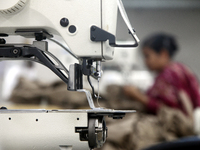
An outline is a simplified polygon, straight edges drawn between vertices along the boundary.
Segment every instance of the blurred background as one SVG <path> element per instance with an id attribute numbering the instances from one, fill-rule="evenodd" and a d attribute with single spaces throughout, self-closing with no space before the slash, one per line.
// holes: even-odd
<path id="1" fill-rule="evenodd" d="M 178 42 L 180 51 L 174 59 L 183 63 L 190 67 L 196 74 L 199 79 L 200 77 L 200 62 L 199 57 L 200 37 L 199 39 L 200 31 L 200 20 L 199 22 L 200 14 L 200 0 L 123 0 L 124 5 L 131 23 L 136 30 L 137 34 L 141 41 L 149 34 L 161 32 L 169 33 L 175 36 Z M 153 83 L 153 74 L 146 69 L 142 59 L 140 47 L 132 49 L 124 49 L 116 48 L 115 52 L 115 56 L 113 60 L 102 64 L 102 68 L 104 73 L 100 83 L 100 93 L 105 94 L 106 87 L 112 84 L 123 85 L 128 83 L 137 87 L 143 91 L 147 90 L 149 86 Z M 1 77 L 1 93 L 0 95 L 2 100 L 0 103 L 4 103 L 8 99 L 17 83 L 19 76 L 22 76 L 31 80 L 35 80 L 47 84 L 49 84 L 60 80 L 56 75 L 47 68 L 34 62 L 30 68 L 22 61 L 4 61 L 0 63 L 1 67 L 0 75 Z M 70 64 L 76 62 L 76 60 L 54 43 L 49 42 L 49 50 L 61 60 L 66 66 L 68 68 Z M 117 37 L 118 41 L 127 43 L 131 42 L 132 38 L 127 32 L 127 28 L 122 18 L 119 13 L 118 17 L 117 30 Z M 22 42 L 31 43 L 27 39 L 21 38 L 8 38 L 6 43 L 18 43 Z M 92 82 L 97 90 L 97 85 L 96 81 Z M 89 86 L 86 82 L 85 88 L 89 88 Z M 60 41 L 63 41 L 59 37 L 55 37 Z"/>
<path id="2" fill-rule="evenodd" d="M 138 36 L 141 41 L 150 34 L 154 33 L 163 32 L 174 35 L 178 42 L 180 51 L 178 53 L 175 57 L 175 61 L 178 61 L 188 66 L 196 74 L 198 79 L 200 79 L 200 14 L 200 0 L 123 0 L 126 11 L 131 23 L 135 29 Z M 84 94 L 78 95 L 76 93 L 67 91 L 67 86 L 51 71 L 47 68 L 39 64 L 25 61 L 2 61 L 0 64 L 0 105 L 5 105 L 9 108 L 53 108 L 88 108 L 88 104 Z M 119 88 L 124 85 L 132 85 L 144 92 L 154 83 L 154 74 L 147 69 L 144 64 L 140 47 L 124 49 L 116 48 L 114 58 L 113 60 L 102 64 L 103 76 L 100 81 L 99 91 L 104 100 L 99 100 L 100 106 L 118 109 L 136 109 L 141 106 L 136 106 L 134 102 L 124 101 L 117 104 L 116 100 L 111 98 L 119 94 Z M 55 44 L 49 41 L 49 51 L 59 58 L 68 69 L 69 65 L 78 62 L 74 58 L 61 48 Z M 117 28 L 117 40 L 122 43 L 132 43 L 132 38 L 128 33 L 127 28 L 122 18 L 119 13 L 118 17 Z M 17 39 L 12 37 L 6 38 L 7 43 L 30 43 L 30 41 L 21 37 Z M 98 87 L 97 81 L 91 80 L 95 87 L 97 93 Z M 84 80 L 84 87 L 91 90 L 85 78 Z M 62 38 L 55 36 L 57 40 L 62 42 Z"/>
<path id="3" fill-rule="evenodd" d="M 128 15 L 132 25 L 134 26 L 141 41 L 148 35 L 154 33 L 161 32 L 165 32 L 173 35 L 176 37 L 179 44 L 180 50 L 175 59 L 175 60 L 180 61 L 189 66 L 192 70 L 196 72 L 197 76 L 200 77 L 199 60 L 198 56 L 199 52 L 200 41 L 199 36 L 200 31 L 199 29 L 200 21 L 199 23 L 200 7 L 200 0 L 123 0 Z M 125 39 L 129 41 L 130 37 L 126 36 L 126 29 L 123 23 L 123 21 L 120 16 L 118 22 L 118 32 L 117 32 L 119 40 Z"/>

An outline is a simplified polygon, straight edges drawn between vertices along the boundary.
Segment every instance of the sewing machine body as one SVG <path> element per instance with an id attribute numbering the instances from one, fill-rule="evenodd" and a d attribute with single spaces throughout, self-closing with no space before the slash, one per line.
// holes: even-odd
<path id="1" fill-rule="evenodd" d="M 74 1 L 68 0 L 24 0 L 25 5 L 24 8 L 17 13 L 9 13 L 9 11 L 1 11 L 5 13 L 0 13 L 0 33 L 5 33 L 11 35 L 17 35 L 16 30 L 23 29 L 44 29 L 49 33 L 53 35 L 60 35 L 76 56 L 80 57 L 84 57 L 104 59 L 112 59 L 114 52 L 114 48 L 109 46 L 107 42 L 101 43 L 95 43 L 90 40 L 90 28 L 93 24 L 115 35 L 116 30 L 117 10 L 117 4 L 116 0 L 72 0 Z M 60 23 L 63 17 L 64 18 L 68 19 L 68 25 L 64 28 Z M 73 33 L 70 32 L 70 28 L 73 28 L 74 26 L 77 30 Z"/>
<path id="2" fill-rule="evenodd" d="M 104 118 L 105 116 L 109 116 L 118 119 L 124 117 L 125 113 L 132 113 L 136 111 L 127 111 L 119 110 L 121 111 L 99 109 L 93 110 L 13 110 L 1 109 L 0 112 L 1 127 L 0 128 L 0 149 L 3 150 L 67 150 L 89 150 L 92 146 L 101 147 L 104 143 L 107 137 L 107 130 Z"/>
<path id="3" fill-rule="evenodd" d="M 115 47 L 137 47 L 139 40 L 129 22 L 122 4 L 121 0 L 5 0 L 7 1 L 0 0 L 0 38 L 0 60 L 25 60 L 34 61 L 46 66 L 62 79 L 68 86 L 68 90 L 80 92 L 85 92 L 91 109 L 87 110 L 18 110 L 0 109 L 0 116 L 1 123 L 0 132 L 0 150 L 82 150 L 92 149 L 102 146 L 106 140 L 107 134 L 107 130 L 104 117 L 108 116 L 117 119 L 122 119 L 126 113 L 132 113 L 136 111 L 125 111 L 96 108 L 93 102 L 94 97 L 100 98 L 95 95 L 93 86 L 90 80 L 90 75 L 99 81 L 102 75 L 101 66 L 101 61 L 109 60 L 113 58 Z M 117 22 L 117 15 L 118 7 L 127 25 L 129 32 L 136 43 L 129 45 L 121 45 L 117 44 L 115 39 Z M 51 40 L 59 45 L 80 62 L 75 64 L 69 66 L 65 66 L 49 51 L 47 40 Z M 18 36 L 22 36 L 26 38 L 35 38 L 35 42 L 29 43 L 6 43 L 5 36 L 9 38 L 10 35 Z M 89 91 L 83 89 L 83 83 L 82 79 L 83 75 L 87 76 L 88 80 L 93 92 L 93 96 Z M 68 48 L 53 39 L 53 35 L 60 35 Z M 96 67 L 92 66 L 95 62 Z"/>
<path id="4" fill-rule="evenodd" d="M 13 111 L 9 111 L 5 112 L 5 110 L 0 112 L 0 119 L 2 123 L 0 130 L 0 149 L 3 150 L 66 150 L 75 150 L 88 149 L 88 143 L 83 141 L 79 141 L 79 134 L 75 132 L 75 127 L 87 127 L 87 113 L 82 113 L 78 112 L 78 113 L 72 111 L 64 112 L 59 113 L 55 111 L 50 112 L 43 110 L 29 110 Z"/>

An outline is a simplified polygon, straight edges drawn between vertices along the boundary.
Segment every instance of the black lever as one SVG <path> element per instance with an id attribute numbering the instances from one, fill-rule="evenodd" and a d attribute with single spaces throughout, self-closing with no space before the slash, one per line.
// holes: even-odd
<path id="1" fill-rule="evenodd" d="M 109 45 L 113 47 L 137 47 L 138 45 L 138 43 L 133 34 L 129 31 L 129 32 L 132 36 L 135 42 L 135 44 L 132 44 L 128 45 L 130 44 L 122 45 L 116 44 L 116 40 L 114 35 L 96 26 L 92 26 L 90 30 L 91 32 L 91 33 L 90 37 L 92 41 L 96 42 L 100 42 L 109 40 Z"/>
<path id="2" fill-rule="evenodd" d="M 35 47 L 23 46 L 25 47 L 16 47 L 13 45 L 12 47 L 11 45 L 9 46 L 0 45 L 0 59 L 1 57 L 6 58 L 14 58 L 12 59 L 21 58 L 30 58 L 29 60 L 35 61 L 34 60 L 32 57 L 36 57 L 40 63 L 44 65 L 54 72 L 57 75 L 67 84 L 68 84 L 68 78 L 57 68 L 56 68 L 55 64 L 51 61 L 43 51 Z"/>

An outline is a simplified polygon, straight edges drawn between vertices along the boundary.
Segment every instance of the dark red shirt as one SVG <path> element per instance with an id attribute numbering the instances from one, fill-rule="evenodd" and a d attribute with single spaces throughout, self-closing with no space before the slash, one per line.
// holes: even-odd
<path id="1" fill-rule="evenodd" d="M 147 107 L 149 111 L 150 112 L 156 114 L 161 104 L 163 104 L 169 107 L 179 109 L 186 113 L 183 107 L 178 94 L 180 91 L 184 91 L 189 97 L 193 107 L 193 109 L 199 106 L 200 106 L 200 93 L 199 84 L 197 79 L 193 73 L 185 66 L 179 63 L 172 63 L 169 65 L 156 77 L 154 85 L 147 91 L 147 94 L 149 98 L 149 101 Z"/>

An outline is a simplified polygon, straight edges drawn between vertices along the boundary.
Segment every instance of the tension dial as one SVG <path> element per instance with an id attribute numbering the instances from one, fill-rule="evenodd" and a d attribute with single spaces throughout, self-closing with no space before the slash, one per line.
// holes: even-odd
<path id="1" fill-rule="evenodd" d="M 0 3 L 0 14 L 6 15 L 10 15 L 18 13 L 20 11 L 25 7 L 27 0 L 1 0 Z"/>

